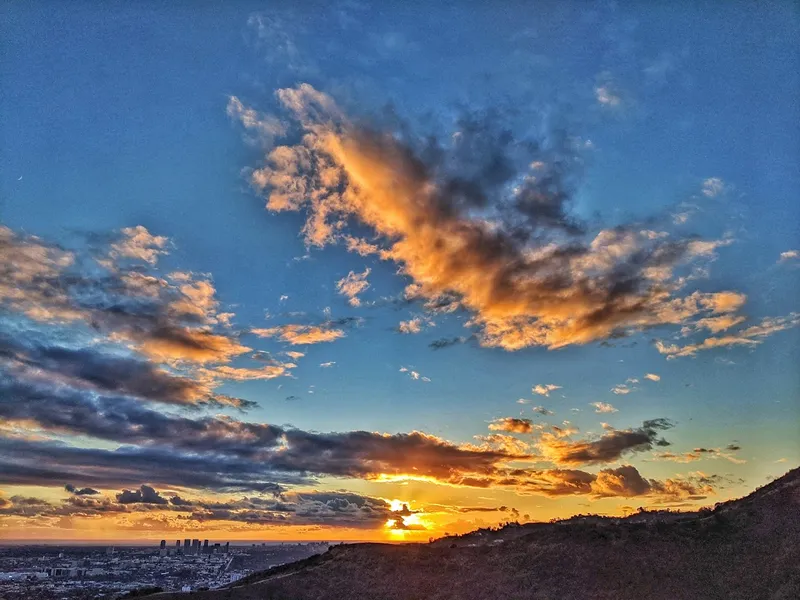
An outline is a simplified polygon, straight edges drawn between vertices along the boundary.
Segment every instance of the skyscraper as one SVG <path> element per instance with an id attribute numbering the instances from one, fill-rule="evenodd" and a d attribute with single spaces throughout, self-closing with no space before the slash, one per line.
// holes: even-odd
<path id="1" fill-rule="evenodd" d="M 190 548 L 191 540 L 189 539 L 185 539 L 184 541 L 183 550 L 184 554 L 189 554 L 190 552 Z"/>
<path id="2" fill-rule="evenodd" d="M 160 549 L 162 549 L 162 550 L 166 548 L 166 540 L 161 540 L 160 545 Z"/>
<path id="3" fill-rule="evenodd" d="M 205 539 L 203 545 L 203 554 L 208 554 L 209 550 L 209 543 L 208 539 Z"/>

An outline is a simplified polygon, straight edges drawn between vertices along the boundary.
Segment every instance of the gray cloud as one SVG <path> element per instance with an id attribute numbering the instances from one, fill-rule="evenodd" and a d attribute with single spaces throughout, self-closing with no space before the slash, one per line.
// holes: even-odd
<path id="1" fill-rule="evenodd" d="M 17 371 L 24 369 L 44 373 L 49 377 L 77 387 L 87 387 L 102 391 L 137 397 L 145 400 L 169 404 L 186 405 L 215 404 L 219 406 L 230 405 L 245 409 L 255 406 L 253 402 L 212 393 L 210 382 L 174 374 L 147 360 L 132 353 L 122 353 L 116 348 L 95 345 L 76 348 L 74 342 L 70 347 L 47 342 L 34 330 L 25 331 L 25 339 L 16 339 L 2 330 L 4 324 L 0 322 L 0 366 Z"/>
<path id="2" fill-rule="evenodd" d="M 674 424 L 667 419 L 646 420 L 640 428 L 621 430 L 612 430 L 595 440 L 583 440 L 573 441 L 549 434 L 543 435 L 537 445 L 543 456 L 557 464 L 593 464 L 614 462 L 627 453 L 649 451 L 655 446 L 661 447 L 671 445 L 664 439 L 659 437 L 659 432 L 671 428 Z"/>
<path id="3" fill-rule="evenodd" d="M 96 495 L 100 494 L 100 492 L 91 488 L 77 488 L 70 484 L 65 484 L 65 490 L 77 496 Z"/>
<path id="4" fill-rule="evenodd" d="M 138 490 L 129 490 L 125 489 L 116 496 L 117 501 L 121 504 L 141 503 L 165 505 L 169 503 L 168 499 L 163 497 L 153 488 L 147 485 L 141 485 Z"/>

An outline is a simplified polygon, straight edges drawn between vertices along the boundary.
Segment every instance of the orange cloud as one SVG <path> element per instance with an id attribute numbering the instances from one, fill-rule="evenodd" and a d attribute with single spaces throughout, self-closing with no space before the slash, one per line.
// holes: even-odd
<path id="1" fill-rule="evenodd" d="M 577 236 L 582 227 L 564 211 L 568 200 L 562 166 L 540 163 L 529 171 L 498 173 L 490 181 L 466 180 L 446 171 L 447 161 L 427 163 L 391 135 L 364 129 L 348 120 L 332 99 L 305 83 L 294 89 L 279 90 L 278 97 L 300 123 L 306 134 L 301 145 L 277 147 L 267 155 L 266 165 L 252 172 L 251 183 L 267 195 L 267 208 L 272 211 L 305 211 L 307 218 L 302 232 L 309 246 L 344 241 L 350 250 L 363 254 L 377 251 L 381 258 L 400 264 L 401 272 L 413 280 L 416 295 L 437 306 L 444 298 L 450 307 L 463 306 L 474 314 L 468 325 L 479 329 L 480 343 L 513 351 L 532 346 L 560 347 L 603 339 L 616 333 L 675 323 L 722 309 L 743 295 L 726 292 L 697 295 L 687 303 L 673 296 L 683 284 L 672 276 L 674 269 L 695 259 L 713 257 L 715 250 L 731 241 L 671 241 L 662 233 L 628 227 L 602 231 L 585 243 Z M 452 147 L 440 149 L 446 156 L 469 152 L 492 135 L 471 124 L 453 136 Z M 372 229 L 377 236 L 374 245 L 345 233 L 351 217 Z M 484 208 L 491 194 L 501 216 L 469 214 L 465 207 Z M 522 144 L 512 141 L 510 151 L 521 151 Z"/>
<path id="2" fill-rule="evenodd" d="M 778 332 L 800 325 L 800 313 L 793 313 L 783 317 L 765 317 L 760 323 L 740 330 L 725 336 L 707 338 L 699 342 L 682 346 L 666 343 L 660 340 L 656 341 L 655 345 L 658 351 L 669 359 L 688 356 L 693 356 L 699 351 L 722 347 L 743 346 L 755 347 L 762 343 L 762 339 Z"/>
<path id="3" fill-rule="evenodd" d="M 345 336 L 344 330 L 325 326 L 288 324 L 271 328 L 261 328 L 251 329 L 251 333 L 264 338 L 277 338 L 284 342 L 294 345 L 307 345 L 334 341 Z"/>
<path id="4" fill-rule="evenodd" d="M 529 419 L 507 417 L 496 420 L 489 424 L 489 429 L 495 431 L 501 431 L 517 433 L 531 433 L 533 430 L 532 421 Z"/>

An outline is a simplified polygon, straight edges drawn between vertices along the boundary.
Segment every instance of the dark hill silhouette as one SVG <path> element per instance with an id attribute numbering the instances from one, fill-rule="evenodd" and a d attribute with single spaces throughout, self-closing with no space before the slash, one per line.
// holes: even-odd
<path id="1" fill-rule="evenodd" d="M 625 519 L 572 519 L 555 523 L 514 526 L 440 540 L 430 544 L 364 544 L 336 546 L 322 555 L 252 575 L 228 588 L 190 594 L 160 594 L 151 598 L 182 600 L 501 600 L 645 600 L 787 600 L 800 598 L 800 469 L 796 469 L 745 497 L 694 513 L 639 513 Z"/>

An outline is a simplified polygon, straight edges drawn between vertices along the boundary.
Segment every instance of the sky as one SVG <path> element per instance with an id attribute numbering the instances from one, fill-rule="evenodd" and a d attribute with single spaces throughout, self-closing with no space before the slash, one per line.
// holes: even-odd
<path id="1" fill-rule="evenodd" d="M 116 3 L 9 2 L 0 9 L 0 128 L 0 540 L 144 541 L 202 536 L 222 540 L 422 540 L 512 521 L 543 521 L 585 513 L 622 515 L 638 508 L 691 510 L 743 495 L 800 464 L 800 202 L 800 56 L 800 13 L 795 3 L 344 2 Z"/>

